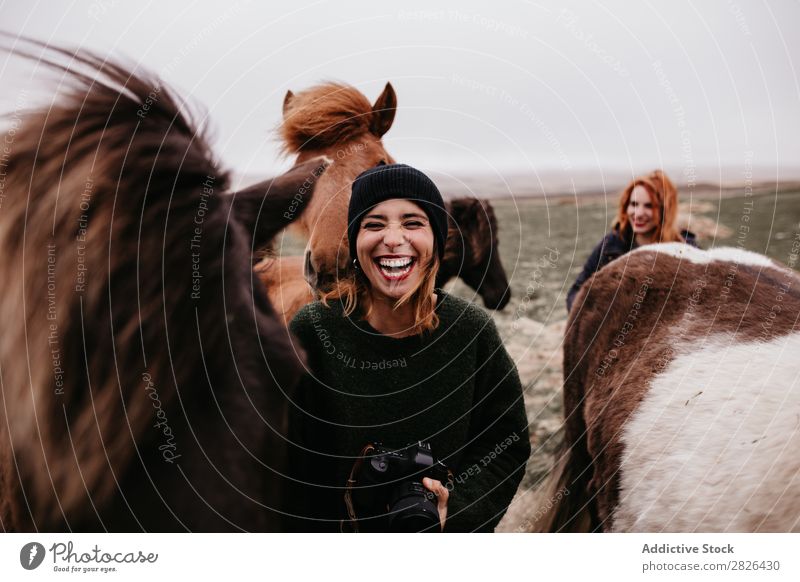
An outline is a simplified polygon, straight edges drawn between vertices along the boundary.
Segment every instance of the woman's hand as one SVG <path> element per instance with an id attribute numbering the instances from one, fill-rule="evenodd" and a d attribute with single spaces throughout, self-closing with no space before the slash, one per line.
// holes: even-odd
<path id="1" fill-rule="evenodd" d="M 447 505 L 449 497 L 449 490 L 439 481 L 427 477 L 422 480 L 422 485 L 435 494 L 438 500 L 438 510 L 440 519 L 441 529 L 443 532 L 447 516 Z"/>

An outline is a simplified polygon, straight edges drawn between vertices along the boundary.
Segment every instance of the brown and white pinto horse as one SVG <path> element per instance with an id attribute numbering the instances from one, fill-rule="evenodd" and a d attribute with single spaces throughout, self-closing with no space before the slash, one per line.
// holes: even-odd
<path id="1" fill-rule="evenodd" d="M 347 220 L 352 181 L 363 171 L 376 165 L 381 161 L 394 164 L 394 160 L 384 149 L 381 138 L 390 128 L 394 119 L 397 103 L 395 92 L 389 82 L 373 105 L 354 87 L 336 83 L 325 83 L 296 94 L 290 91 L 285 96 L 283 108 L 283 121 L 279 128 L 284 150 L 287 154 L 296 154 L 296 164 L 320 156 L 326 156 L 334 162 L 317 183 L 315 194 L 305 211 L 293 224 L 292 230 L 308 241 L 305 256 L 305 277 L 315 289 L 322 289 L 329 285 L 348 261 Z"/>
<path id="2" fill-rule="evenodd" d="M 287 207 L 306 201 L 327 162 L 313 159 L 280 177 L 238 194 L 226 193 L 228 179 L 183 101 L 159 79 L 84 51 L 68 51 L 5 36 L 3 43 L 18 46 L 13 52 L 56 70 L 65 91 L 42 109 L 15 114 L 5 140 L 2 211 L 0 215 L 0 275 L 4 288 L 0 306 L 0 386 L 0 531 L 267 531 L 279 528 L 279 476 L 284 468 L 286 393 L 300 377 L 304 366 L 260 285 L 253 285 L 251 255 L 288 224 Z"/>
<path id="3" fill-rule="evenodd" d="M 437 286 L 441 287 L 455 277 L 460 277 L 481 296 L 487 308 L 501 310 L 510 300 L 510 290 L 506 274 L 499 257 L 497 221 L 492 206 L 488 201 L 471 198 L 453 200 L 447 203 L 450 219 L 445 254 L 437 276 Z M 304 259 L 301 255 L 280 257 L 265 257 L 254 269 L 265 287 L 271 303 L 282 317 L 287 325 L 301 307 L 314 300 L 315 294 L 303 275 Z"/>
<path id="4" fill-rule="evenodd" d="M 551 480 L 549 508 L 534 529 L 545 531 L 697 531 L 724 532 L 800 531 L 800 275 L 758 254 L 730 248 L 703 251 L 677 243 L 646 246 L 608 264 L 583 286 L 570 314 L 564 348 L 565 449 Z"/>

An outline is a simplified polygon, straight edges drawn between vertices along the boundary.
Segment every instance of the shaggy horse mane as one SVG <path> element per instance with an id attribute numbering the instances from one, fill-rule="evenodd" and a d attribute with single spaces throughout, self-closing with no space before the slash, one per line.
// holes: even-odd
<path id="1" fill-rule="evenodd" d="M 204 137 L 182 104 L 157 77 L 131 73 L 124 67 L 87 52 L 77 52 L 43 47 L 42 56 L 19 50 L 13 52 L 63 74 L 60 97 L 48 107 L 19 114 L 19 122 L 6 133 L 11 143 L 0 228 L 0 272 L 7 289 L 0 307 L 4 328 L 0 344 L 3 395 L 0 441 L 5 457 L 13 450 L 14 465 L 0 466 L 0 519 L 3 529 L 62 528 L 70 516 L 93 514 L 113 495 L 154 413 L 151 399 L 143 397 L 143 375 L 164 380 L 158 387 L 158 400 L 165 408 L 174 400 L 175 386 L 165 380 L 173 377 L 179 386 L 190 368 L 181 368 L 181 359 L 153 347 L 165 345 L 164 313 L 185 313 L 191 278 L 173 277 L 165 286 L 159 271 L 179 271 L 202 183 L 213 173 L 215 188 L 227 189 L 227 176 L 218 171 Z"/>
<path id="2" fill-rule="evenodd" d="M 205 137 L 186 105 L 157 77 L 83 51 L 71 51 L 22 40 L 24 48 L 5 49 L 58 73 L 60 93 L 47 108 L 15 113 L 6 132 L 0 220 L 0 274 L 4 282 L 0 344 L 0 529 L 9 530 L 261 530 L 275 528 L 283 452 L 281 433 L 285 419 L 285 387 L 291 388 L 302 371 L 297 354 L 260 285 L 253 287 L 252 255 L 300 213 L 328 162 L 319 158 L 300 164 L 287 173 L 234 193 L 228 192 L 228 174 L 219 169 Z M 0 35 L 0 50 L 10 40 Z"/>
<path id="3" fill-rule="evenodd" d="M 288 155 L 301 152 L 303 150 L 316 150 L 347 142 L 369 131 L 373 116 L 372 105 L 360 91 L 354 87 L 346 84 L 334 82 L 326 82 L 295 94 L 290 94 L 291 100 L 286 104 L 283 121 L 277 130 L 283 142 L 283 152 Z"/>

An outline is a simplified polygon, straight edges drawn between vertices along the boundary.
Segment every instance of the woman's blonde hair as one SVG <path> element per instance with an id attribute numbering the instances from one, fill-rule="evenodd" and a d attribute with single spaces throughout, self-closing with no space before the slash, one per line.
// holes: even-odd
<path id="1" fill-rule="evenodd" d="M 414 325 L 412 333 L 417 334 L 434 330 L 439 324 L 439 319 L 435 309 L 433 298 L 437 274 L 439 267 L 439 257 L 434 247 L 431 259 L 421 266 L 424 272 L 417 285 L 396 301 L 394 309 L 406 304 L 412 305 L 414 316 Z M 347 317 L 360 308 L 364 318 L 369 316 L 373 308 L 369 280 L 360 268 L 355 266 L 351 263 L 343 277 L 338 278 L 331 290 L 321 293 L 320 299 L 324 305 L 328 306 L 328 300 L 337 299 L 342 301 L 344 305 L 344 313 Z"/>
<path id="2" fill-rule="evenodd" d="M 620 195 L 618 213 L 613 227 L 620 235 L 631 236 L 632 230 L 628 216 L 627 209 L 633 190 L 638 186 L 642 186 L 647 190 L 654 208 L 654 218 L 656 225 L 654 236 L 654 242 L 685 242 L 676 225 L 677 219 L 677 190 L 667 176 L 660 170 L 656 170 L 645 176 L 640 176 L 631 181 Z"/>

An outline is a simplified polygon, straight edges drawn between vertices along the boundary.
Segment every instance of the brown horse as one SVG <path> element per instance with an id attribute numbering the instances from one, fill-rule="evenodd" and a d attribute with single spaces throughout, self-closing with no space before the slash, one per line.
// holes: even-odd
<path id="1" fill-rule="evenodd" d="M 288 224 L 287 207 L 304 205 L 326 163 L 313 159 L 285 175 L 238 194 L 227 194 L 228 175 L 220 168 L 185 103 L 156 77 L 131 70 L 89 52 L 48 48 L 30 41 L 14 52 L 56 70 L 66 91 L 44 109 L 16 114 L 5 137 L 3 196 L 0 217 L 0 264 L 4 289 L 0 309 L 4 332 L 0 335 L 0 526 L 4 531 L 269 530 L 278 528 L 277 507 L 284 453 L 285 390 L 296 382 L 304 367 L 260 285 L 252 285 L 251 255 Z"/>
<path id="2" fill-rule="evenodd" d="M 447 205 L 450 218 L 445 256 L 437 276 L 437 286 L 441 287 L 455 277 L 460 277 L 481 295 L 487 308 L 494 309 L 503 309 L 510 299 L 510 290 L 505 271 L 499 258 L 497 234 L 497 223 L 493 208 L 488 201 L 471 198 L 451 200 Z M 300 256 L 266 257 L 254 269 L 265 287 L 270 301 L 287 325 L 301 307 L 314 300 L 315 295 L 304 276 L 304 257 Z"/>
<path id="3" fill-rule="evenodd" d="M 353 181 L 361 172 L 381 162 L 394 163 L 394 159 L 384 149 L 381 138 L 390 128 L 394 119 L 397 103 L 395 92 L 389 82 L 373 105 L 354 87 L 336 83 L 325 83 L 296 94 L 290 91 L 286 94 L 283 107 L 283 120 L 279 130 L 286 154 L 296 154 L 296 164 L 321 155 L 329 157 L 334 162 L 320 179 L 313 198 L 305 212 L 294 224 L 292 229 L 308 241 L 305 256 L 306 279 L 317 289 L 325 288 L 346 265 L 349 254 L 346 232 L 347 226 L 347 212 Z"/>
<path id="4" fill-rule="evenodd" d="M 564 349 L 565 448 L 549 486 L 547 508 L 535 529 L 550 531 L 704 531 L 727 532 L 800 531 L 800 363 L 800 275 L 758 254 L 730 248 L 703 251 L 677 243 L 646 246 L 608 264 L 584 285 L 570 314 Z"/>

